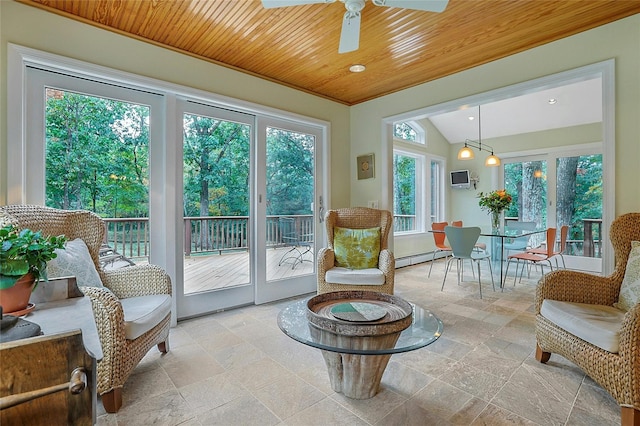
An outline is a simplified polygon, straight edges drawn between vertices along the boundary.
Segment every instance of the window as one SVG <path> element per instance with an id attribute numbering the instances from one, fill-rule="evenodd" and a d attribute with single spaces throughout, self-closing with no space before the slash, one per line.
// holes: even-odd
<path id="1" fill-rule="evenodd" d="M 422 144 L 426 144 L 425 132 L 423 128 L 418 123 L 411 121 L 403 122 L 394 123 L 393 127 L 394 137 L 395 139 L 399 139 L 404 141 L 417 143 Z"/>
<path id="2" fill-rule="evenodd" d="M 394 196 L 394 233 L 424 232 L 431 222 L 438 221 L 443 217 L 444 193 L 444 161 L 425 154 L 419 154 L 396 149 L 393 156 Z"/>
<path id="3" fill-rule="evenodd" d="M 425 232 L 429 227 L 431 222 L 441 220 L 444 215 L 444 168 L 444 159 L 437 158 L 426 151 L 424 128 L 416 121 L 395 122 L 393 126 L 394 138 L 393 163 L 393 194 L 394 234 Z"/>
<path id="4" fill-rule="evenodd" d="M 428 180 L 430 183 L 430 198 L 429 223 L 438 222 L 442 221 L 444 216 L 444 185 L 445 187 L 444 172 L 445 169 L 443 160 L 432 158 L 430 161 L 430 172 Z"/>
<path id="5" fill-rule="evenodd" d="M 422 200 L 421 181 L 423 156 L 413 155 L 400 151 L 395 151 L 393 158 L 394 188 L 394 214 L 395 232 L 400 232 L 415 231 L 419 230 L 418 224 L 421 222 L 418 216 L 422 209 L 415 207 L 420 205 Z"/>

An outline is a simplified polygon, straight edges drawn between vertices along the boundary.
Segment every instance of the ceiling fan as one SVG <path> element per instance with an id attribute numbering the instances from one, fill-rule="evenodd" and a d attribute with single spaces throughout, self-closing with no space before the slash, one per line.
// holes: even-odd
<path id="1" fill-rule="evenodd" d="M 365 6 L 365 0 L 339 0 L 344 3 L 347 10 L 343 19 L 339 48 L 338 53 L 344 53 L 354 51 L 359 48 L 359 36 L 360 30 L 361 12 Z M 406 9 L 436 12 L 442 12 L 448 4 L 448 0 L 371 0 L 374 5 L 378 6 L 402 8 Z M 275 8 L 311 4 L 332 3 L 337 0 L 262 0 L 263 7 L 268 8 Z"/>

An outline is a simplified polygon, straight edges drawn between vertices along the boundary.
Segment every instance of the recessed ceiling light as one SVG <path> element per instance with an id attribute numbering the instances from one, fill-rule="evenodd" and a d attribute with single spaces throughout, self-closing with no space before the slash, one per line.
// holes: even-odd
<path id="1" fill-rule="evenodd" d="M 348 69 L 352 72 L 357 73 L 362 72 L 367 68 L 363 65 L 359 64 L 354 64 L 356 65 L 353 65 Z"/>
<path id="2" fill-rule="evenodd" d="M 557 99 L 554 98 L 550 98 L 548 101 L 549 104 L 552 105 L 556 104 L 557 103 Z"/>
<path id="3" fill-rule="evenodd" d="M 468 116 L 468 118 L 471 122 L 472 121 L 476 118 L 473 116 Z"/>

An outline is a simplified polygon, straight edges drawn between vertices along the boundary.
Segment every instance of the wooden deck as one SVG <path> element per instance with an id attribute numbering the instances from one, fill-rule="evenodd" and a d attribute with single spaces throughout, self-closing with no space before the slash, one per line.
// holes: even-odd
<path id="1" fill-rule="evenodd" d="M 250 260 L 249 253 L 245 251 L 221 254 L 203 255 L 185 257 L 184 264 L 184 293 L 188 294 L 211 290 L 226 288 L 249 283 L 249 270 Z M 291 258 L 279 266 L 281 258 L 289 251 L 291 247 L 267 249 L 267 281 L 279 280 L 314 273 L 313 260 L 314 256 L 311 251 L 304 254 L 302 263 L 296 262 L 294 268 Z M 306 250 L 301 248 L 302 253 Z"/>

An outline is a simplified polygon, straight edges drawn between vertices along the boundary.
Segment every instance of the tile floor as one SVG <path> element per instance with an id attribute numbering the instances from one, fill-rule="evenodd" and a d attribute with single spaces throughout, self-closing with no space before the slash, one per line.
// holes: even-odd
<path id="1" fill-rule="evenodd" d="M 277 313 L 290 301 L 241 308 L 181 322 L 170 332 L 171 351 L 163 356 L 153 348 L 127 381 L 123 393 L 124 405 L 117 414 L 106 414 L 98 402 L 98 425 L 355 425 L 620 425 L 619 407 L 608 394 L 570 362 L 555 354 L 545 366 L 533 358 L 535 346 L 533 304 L 536 276 L 513 287 L 511 280 L 503 292 L 492 292 L 490 282 L 483 283 L 483 300 L 479 298 L 477 282 L 470 277 L 458 287 L 454 273 L 449 275 L 444 291 L 440 291 L 443 274 L 443 260 L 434 266 L 431 278 L 427 279 L 428 263 L 396 270 L 396 294 L 434 312 L 444 323 L 443 336 L 432 345 L 409 353 L 393 355 L 383 377 L 381 391 L 370 400 L 352 400 L 332 391 L 320 351 L 295 342 L 280 331 L 276 322 Z"/>

